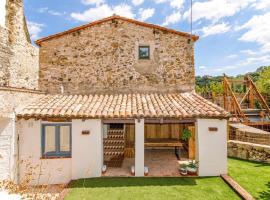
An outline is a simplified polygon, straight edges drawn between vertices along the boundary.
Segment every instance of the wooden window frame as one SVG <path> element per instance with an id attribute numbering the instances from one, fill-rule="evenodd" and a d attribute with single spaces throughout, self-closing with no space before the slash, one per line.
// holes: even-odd
<path id="1" fill-rule="evenodd" d="M 150 46 L 148 45 L 139 45 L 138 50 L 138 56 L 139 60 L 150 60 Z M 148 57 L 142 57 L 144 58 L 140 57 L 140 48 L 147 48 L 148 50 Z"/>
<path id="2" fill-rule="evenodd" d="M 42 124 L 41 137 L 41 154 L 42 152 L 41 158 L 71 158 L 72 146 L 72 131 L 71 124 L 69 123 L 48 123 L 46 124 Z M 45 129 L 47 126 L 51 126 L 55 127 L 55 151 L 51 152 L 45 153 L 45 133 Z M 62 126 L 69 126 L 70 134 L 70 151 L 60 151 L 60 127 Z"/>

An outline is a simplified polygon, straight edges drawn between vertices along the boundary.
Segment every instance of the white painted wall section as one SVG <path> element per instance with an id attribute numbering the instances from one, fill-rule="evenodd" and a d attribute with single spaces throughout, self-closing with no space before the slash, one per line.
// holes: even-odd
<path id="1" fill-rule="evenodd" d="M 68 183 L 71 179 L 71 158 L 47 159 L 41 159 L 41 126 L 42 122 L 39 120 L 19 120 L 17 128 L 17 132 L 19 135 L 19 152 L 20 166 L 19 179 L 21 183 L 25 182 L 29 180 L 26 175 L 31 173 L 30 185 L 53 184 L 57 184 Z M 33 169 L 30 168 L 33 167 Z"/>
<path id="2" fill-rule="evenodd" d="M 139 177 L 144 176 L 144 119 L 139 119 L 141 120 L 136 119 L 135 122 L 135 176 Z"/>
<path id="3" fill-rule="evenodd" d="M 72 120 L 72 179 L 74 180 L 82 178 L 98 177 L 101 176 L 101 171 L 103 163 L 103 136 L 102 123 L 100 119 L 93 119 L 91 120 L 84 120 L 86 121 L 78 120 Z M 91 134 L 87 135 L 82 135 L 82 130 L 89 130 Z"/>
<path id="4" fill-rule="evenodd" d="M 6 19 L 5 20 L 6 16 L 6 1 L 8 0 L 0 0 L 0 26 L 5 27 L 5 23 Z"/>
<path id="5" fill-rule="evenodd" d="M 227 120 L 223 119 L 224 120 L 214 119 L 197 119 L 196 126 L 196 133 L 197 139 L 196 137 L 197 145 L 197 159 L 199 162 L 199 176 L 218 176 L 222 174 L 227 174 Z M 215 127 L 219 130 L 215 131 L 209 131 L 209 127 Z"/>

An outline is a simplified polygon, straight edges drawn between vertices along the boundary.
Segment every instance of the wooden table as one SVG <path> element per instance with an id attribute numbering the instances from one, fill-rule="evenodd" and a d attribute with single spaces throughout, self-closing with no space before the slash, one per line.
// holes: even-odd
<path id="1" fill-rule="evenodd" d="M 174 139 L 147 139 L 145 142 L 145 147 L 174 147 L 175 149 L 175 154 L 178 160 L 180 160 L 181 148 L 182 146 L 183 148 L 183 143 L 181 141 Z"/>

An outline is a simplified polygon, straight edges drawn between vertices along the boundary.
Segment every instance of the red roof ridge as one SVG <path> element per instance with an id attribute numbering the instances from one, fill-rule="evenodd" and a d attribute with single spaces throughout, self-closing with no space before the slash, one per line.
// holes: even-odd
<path id="1" fill-rule="evenodd" d="M 79 30 L 83 29 L 100 24 L 114 19 L 118 19 L 132 23 L 142 26 L 153 28 L 161 30 L 187 37 L 190 37 L 190 33 L 179 31 L 172 29 L 164 27 L 154 24 L 143 22 L 137 20 L 124 17 L 118 15 L 114 15 L 112 16 L 95 21 L 67 30 L 62 32 L 51 35 L 48 36 L 37 40 L 35 43 L 40 46 L 42 42 L 55 38 L 60 37 L 67 34 L 72 33 Z M 196 35 L 192 35 L 192 39 L 196 42 L 199 38 L 200 37 Z"/>

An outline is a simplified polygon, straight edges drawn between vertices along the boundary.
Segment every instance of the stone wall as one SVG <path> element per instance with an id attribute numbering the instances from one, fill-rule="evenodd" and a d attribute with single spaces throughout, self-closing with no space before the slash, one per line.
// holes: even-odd
<path id="1" fill-rule="evenodd" d="M 263 145 L 246 142 L 231 140 L 229 140 L 228 143 L 227 147 L 228 149 L 228 156 L 233 157 L 249 160 L 254 161 L 265 162 L 270 163 L 270 146 L 268 145 Z"/>
<path id="2" fill-rule="evenodd" d="M 5 27 L 1 27 L 0 25 L 0 85 L 5 86 L 3 85 L 7 85 L 9 78 L 9 59 L 11 56 L 11 51 L 8 42 L 8 31 Z"/>
<path id="3" fill-rule="evenodd" d="M 14 130 L 16 130 L 15 123 L 15 116 L 14 112 L 15 112 L 36 99 L 41 97 L 44 94 L 40 92 L 31 90 L 12 88 L 4 87 L 0 87 L 0 180 L 6 179 L 10 179 L 16 182 L 16 176 L 17 154 L 17 138 Z"/>
<path id="4" fill-rule="evenodd" d="M 255 144 L 270 145 L 270 132 L 267 132 L 253 127 L 247 126 L 243 124 L 230 124 L 229 136 L 230 140 L 235 140 L 240 141 L 253 143 Z"/>
<path id="5" fill-rule="evenodd" d="M 194 90 L 195 85 L 194 72 L 194 66 L 193 49 L 190 57 L 188 38 L 183 36 L 164 31 L 142 26 L 119 19 L 115 19 L 80 30 L 76 32 L 70 33 L 42 42 L 40 50 L 40 59 L 39 86 L 41 90 L 51 93 L 59 93 L 62 87 L 65 93 L 79 94 L 84 94 L 96 92 L 130 92 L 141 91 L 145 92 L 154 91 L 162 92 L 171 91 L 178 91 L 182 92 Z M 138 60 L 138 45 L 150 45 L 150 60 Z"/>
<path id="6" fill-rule="evenodd" d="M 31 43 L 28 32 L 24 15 L 23 0 L 7 0 L 6 21 L 6 28 L 0 26 L 0 56 L 1 62 L 0 79 L 0 86 L 6 86 L 23 88 L 36 89 L 38 88 L 38 74 L 39 64 L 38 62 L 39 52 L 38 48 L 34 47 Z"/>
<path id="7" fill-rule="evenodd" d="M 34 100 L 41 97 L 43 95 L 45 95 L 42 92 L 29 90 L 25 90 L 13 88 L 8 88 L 0 87 L 0 117 L 2 116 L 7 117 L 11 114 L 17 109 L 19 109 L 24 106 L 30 103 Z"/>

